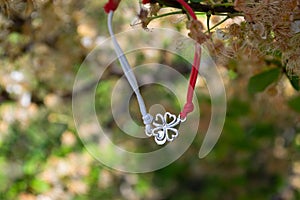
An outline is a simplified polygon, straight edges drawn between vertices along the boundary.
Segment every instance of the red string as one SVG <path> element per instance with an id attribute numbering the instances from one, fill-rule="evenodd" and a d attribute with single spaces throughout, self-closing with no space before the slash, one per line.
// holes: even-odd
<path id="1" fill-rule="evenodd" d="M 150 3 L 150 0 L 142 0 L 142 4 L 145 4 Z"/>
<path id="2" fill-rule="evenodd" d="M 201 57 L 201 49 L 200 45 L 196 44 L 195 48 L 195 52 L 193 64 L 189 82 L 189 85 L 187 93 L 186 102 L 182 111 L 180 114 L 181 118 L 184 119 L 187 115 L 189 113 L 193 111 L 194 107 L 193 102 L 192 103 L 193 99 L 194 90 L 198 75 L 199 68 Z"/>
<path id="3" fill-rule="evenodd" d="M 193 10 L 189 5 L 188 3 L 183 0 L 177 0 L 177 2 L 178 2 L 184 7 L 191 17 L 195 20 L 197 20 L 197 17 Z"/>
<path id="4" fill-rule="evenodd" d="M 104 9 L 106 13 L 109 13 L 111 11 L 115 11 L 118 7 L 119 4 L 121 0 L 110 0 L 105 4 Z"/>
<path id="5" fill-rule="evenodd" d="M 197 44 L 196 43 L 195 48 L 194 60 L 193 62 L 192 69 L 190 77 L 189 85 L 187 93 L 186 102 L 183 109 L 180 114 L 180 116 L 182 119 L 186 118 L 187 114 L 193 111 L 194 110 L 194 106 L 192 101 L 193 99 L 194 90 L 197 79 L 199 68 L 201 57 L 201 47 Z M 193 19 L 193 20 L 197 20 L 197 17 L 192 8 L 183 0 L 177 0 L 186 10 Z"/>

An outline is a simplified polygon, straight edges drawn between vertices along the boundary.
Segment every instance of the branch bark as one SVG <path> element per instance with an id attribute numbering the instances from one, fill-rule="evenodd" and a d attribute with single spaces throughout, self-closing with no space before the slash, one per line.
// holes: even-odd
<path id="1" fill-rule="evenodd" d="M 207 13 L 209 12 L 214 15 L 214 14 L 223 13 L 235 14 L 239 13 L 241 13 L 236 10 L 235 10 L 233 5 L 224 5 L 220 4 L 214 5 L 209 5 L 198 3 L 188 3 L 193 9 L 195 11 L 199 12 L 203 12 Z M 177 8 L 181 9 L 182 7 L 177 1 L 163 0 L 153 0 L 150 2 L 154 3 L 158 3 L 165 6 L 170 7 Z"/>

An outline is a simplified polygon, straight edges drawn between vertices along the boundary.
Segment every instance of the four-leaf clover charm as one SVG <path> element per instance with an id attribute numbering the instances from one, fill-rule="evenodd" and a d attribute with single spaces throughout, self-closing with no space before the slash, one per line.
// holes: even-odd
<path id="1" fill-rule="evenodd" d="M 173 141 L 178 135 L 178 131 L 176 127 L 179 123 L 183 121 L 183 120 L 180 119 L 180 116 L 176 117 L 176 116 L 168 112 L 167 112 L 163 115 L 161 114 L 157 114 L 153 123 L 152 123 L 154 127 L 151 131 L 151 135 L 154 136 L 155 140 L 155 141 L 158 145 L 162 145 L 166 143 L 165 142 L 169 141 Z"/>

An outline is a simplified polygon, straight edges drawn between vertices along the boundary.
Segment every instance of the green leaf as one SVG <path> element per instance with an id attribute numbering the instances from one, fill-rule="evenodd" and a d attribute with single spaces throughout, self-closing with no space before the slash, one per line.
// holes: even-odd
<path id="1" fill-rule="evenodd" d="M 230 101 L 229 101 L 228 105 L 228 109 L 227 116 L 232 118 L 237 117 L 241 117 L 247 115 L 250 111 L 250 106 L 248 102 L 245 102 L 240 100 L 236 98 L 235 98 Z"/>
<path id="2" fill-rule="evenodd" d="M 276 131 L 275 126 L 274 128 L 273 124 L 265 123 L 257 123 L 259 124 L 255 124 L 253 127 L 252 126 L 248 132 L 251 136 L 260 137 L 271 137 L 275 135 Z"/>
<path id="3" fill-rule="evenodd" d="M 203 1 L 204 0 L 191 0 L 192 3 L 199 3 Z"/>
<path id="4" fill-rule="evenodd" d="M 16 32 L 14 32 L 8 35 L 8 41 L 13 44 L 17 44 L 21 42 L 23 38 L 22 35 Z"/>
<path id="5" fill-rule="evenodd" d="M 48 191 L 50 189 L 50 185 L 46 182 L 42 180 L 38 179 L 34 179 L 34 181 L 33 179 L 30 185 L 33 190 L 38 193 L 42 193 Z"/>
<path id="6" fill-rule="evenodd" d="M 300 91 L 300 77 L 296 75 L 292 75 L 287 77 L 289 78 L 291 84 L 295 90 Z"/>
<path id="7" fill-rule="evenodd" d="M 236 79 L 238 76 L 238 74 L 234 71 L 230 69 L 228 72 L 228 77 L 232 80 Z"/>
<path id="8" fill-rule="evenodd" d="M 296 96 L 298 97 L 295 97 L 289 100 L 288 103 L 289 107 L 295 111 L 299 113 L 300 113 L 300 96 Z"/>
<path id="9" fill-rule="evenodd" d="M 280 70 L 279 68 L 276 68 L 272 69 L 265 71 L 250 78 L 248 85 L 248 92 L 251 94 L 253 94 L 264 91 L 270 84 L 278 80 L 280 74 Z"/>
<path id="10" fill-rule="evenodd" d="M 139 178 L 139 179 L 135 187 L 136 187 L 135 189 L 137 193 L 141 196 L 145 196 L 147 194 L 147 190 L 148 192 L 150 188 L 149 181 L 145 180 L 146 179 Z"/>

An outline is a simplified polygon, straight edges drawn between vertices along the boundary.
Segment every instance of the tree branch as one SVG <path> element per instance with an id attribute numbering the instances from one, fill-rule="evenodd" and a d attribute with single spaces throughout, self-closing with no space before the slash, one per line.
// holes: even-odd
<path id="1" fill-rule="evenodd" d="M 227 13 L 234 14 L 241 13 L 234 9 L 234 6 L 230 4 L 221 4 L 209 5 L 198 3 L 189 3 L 190 7 L 192 7 L 195 12 L 203 12 L 208 13 L 209 11 L 212 15 L 220 13 Z M 163 0 L 153 0 L 150 2 L 154 3 L 158 3 L 165 6 L 170 7 L 177 8 L 181 9 L 182 7 L 177 1 Z"/>

